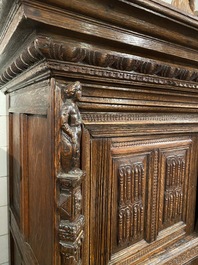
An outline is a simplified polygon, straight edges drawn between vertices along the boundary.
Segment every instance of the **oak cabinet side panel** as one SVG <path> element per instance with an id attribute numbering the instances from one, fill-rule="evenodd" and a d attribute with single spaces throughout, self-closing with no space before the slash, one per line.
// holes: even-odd
<path id="1" fill-rule="evenodd" d="M 28 190 L 29 210 L 28 208 L 29 216 L 29 230 L 28 241 L 36 257 L 39 262 L 39 264 L 48 265 L 52 264 L 53 246 L 54 239 L 53 234 L 53 182 L 51 178 L 50 171 L 50 144 L 48 140 L 48 133 L 47 120 L 46 116 L 38 116 L 34 115 L 28 117 L 28 131 L 27 135 L 28 141 Z"/>

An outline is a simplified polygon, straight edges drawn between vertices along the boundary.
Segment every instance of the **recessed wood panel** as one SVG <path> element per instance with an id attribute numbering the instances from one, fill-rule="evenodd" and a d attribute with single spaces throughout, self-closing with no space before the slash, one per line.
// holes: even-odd
<path id="1" fill-rule="evenodd" d="M 145 194 L 146 186 L 146 180 L 148 177 L 148 170 L 147 166 L 148 158 L 146 155 L 139 156 L 137 155 L 132 157 L 115 159 L 113 161 L 114 169 L 113 175 L 114 181 L 113 190 L 114 200 L 113 198 L 112 217 L 112 230 L 114 231 L 112 234 L 112 247 L 114 252 L 125 247 L 129 246 L 135 242 L 139 241 L 143 239 L 145 234 L 145 229 L 144 220 L 146 216 Z"/>
<path id="2" fill-rule="evenodd" d="M 53 246 L 54 239 L 53 232 L 53 187 L 53 180 L 50 174 L 50 142 L 48 136 L 49 135 L 47 123 L 47 118 L 44 116 L 28 116 L 28 131 L 27 135 L 28 141 L 28 190 L 29 194 L 28 198 L 29 202 L 29 237 L 28 241 L 36 257 L 40 264 L 44 265 L 48 265 L 52 264 Z"/>
<path id="3" fill-rule="evenodd" d="M 186 222 L 186 217 L 187 197 L 189 177 L 189 146 L 181 148 L 174 148 L 167 150 L 166 149 L 160 150 L 161 164 L 161 186 L 160 197 L 161 201 L 160 214 L 160 225 L 161 229 L 172 225 L 180 221 Z"/>
<path id="4" fill-rule="evenodd" d="M 21 199 L 20 201 L 21 191 L 21 156 L 20 135 L 20 115 L 18 114 L 10 114 L 9 118 L 10 120 L 10 146 L 9 150 L 10 160 L 10 204 L 13 211 L 16 219 L 17 219 L 18 223 L 20 223 L 20 213 L 21 205 L 20 207 Z"/>
<path id="5" fill-rule="evenodd" d="M 14 264 L 18 265 L 22 265 L 22 260 L 21 255 L 17 246 L 15 242 L 14 241 L 13 237 L 10 235 L 10 243 L 12 251 L 11 259 L 11 263 Z"/>
<path id="6" fill-rule="evenodd" d="M 110 241 L 110 227 L 111 223 L 110 219 L 111 213 L 110 203 L 111 197 L 111 179 L 110 170 L 111 166 L 110 159 L 110 140 L 106 139 L 100 139 L 96 140 L 93 140 L 91 144 L 91 172 L 90 176 L 91 180 L 90 195 L 91 196 L 89 217 L 90 223 L 90 259 L 89 264 L 91 265 L 108 264 L 109 259 Z M 114 220 L 111 221 L 114 222 Z"/>
<path id="7" fill-rule="evenodd" d="M 174 244 L 175 241 L 186 234 L 186 228 L 191 230 L 193 229 L 188 227 L 188 218 L 193 218 L 191 214 L 187 214 L 189 205 L 188 197 L 189 179 L 196 176 L 190 174 L 190 169 L 193 170 L 193 164 L 191 158 L 191 151 L 192 140 L 190 137 L 182 136 L 181 137 L 149 139 L 136 140 L 127 138 L 124 142 L 124 137 L 113 139 L 95 139 L 91 141 L 91 171 L 90 180 L 91 185 L 90 189 L 91 193 L 90 210 L 89 214 L 90 222 L 90 247 L 91 259 L 90 264 L 104 265 L 127 264 L 126 260 L 140 264 L 145 264 L 150 251 L 157 253 L 158 249 L 164 244 Z"/>

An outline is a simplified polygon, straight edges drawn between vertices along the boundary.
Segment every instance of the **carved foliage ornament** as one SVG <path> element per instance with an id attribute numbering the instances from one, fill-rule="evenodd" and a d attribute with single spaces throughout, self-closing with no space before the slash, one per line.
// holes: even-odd
<path id="1" fill-rule="evenodd" d="M 45 37 L 39 37 L 31 43 L 23 52 L 18 58 L 16 58 L 10 66 L 0 74 L 0 86 L 6 83 L 35 63 L 43 59 L 53 59 L 62 61 L 66 61 L 76 63 L 82 63 L 86 65 L 90 65 L 105 68 L 115 69 L 123 71 L 152 75 L 156 76 L 189 81 L 196 82 L 198 81 L 198 72 L 195 71 L 172 66 L 167 64 L 163 64 L 159 62 L 141 59 L 130 55 L 127 57 L 125 55 L 114 53 L 109 53 L 104 50 L 93 50 L 85 48 L 80 46 L 78 47 L 71 43 L 61 43 Z"/>
<path id="2" fill-rule="evenodd" d="M 81 186 L 84 174 L 80 168 L 80 152 L 81 130 L 81 117 L 76 102 L 81 95 L 81 86 L 79 82 L 76 82 L 62 87 L 61 92 L 61 100 L 62 104 L 60 112 L 60 130 L 61 138 L 59 154 L 60 162 L 58 178 L 60 190 L 59 206 L 60 220 L 59 230 L 60 248 L 62 265 L 80 265 L 82 256 L 81 249 L 82 245 L 82 241 L 84 234 L 83 230 L 84 226 L 84 217 L 81 213 L 82 207 L 82 195 Z"/>

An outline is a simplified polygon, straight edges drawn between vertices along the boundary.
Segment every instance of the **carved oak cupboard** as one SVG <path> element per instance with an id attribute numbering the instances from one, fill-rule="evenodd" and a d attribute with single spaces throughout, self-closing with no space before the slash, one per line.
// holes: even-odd
<path id="1" fill-rule="evenodd" d="M 1 0 L 0 19 L 2 26 L 0 32 L 0 89 L 7 94 L 9 109 L 9 172 L 10 220 L 10 253 L 12 265 L 91 265 L 172 264 L 195 264 L 198 256 L 198 237 L 196 231 L 197 209 L 198 121 L 198 18 L 159 1 L 125 0 L 76 0 L 72 1 L 50 0 L 32 1 L 28 0 L 10 1 Z"/>

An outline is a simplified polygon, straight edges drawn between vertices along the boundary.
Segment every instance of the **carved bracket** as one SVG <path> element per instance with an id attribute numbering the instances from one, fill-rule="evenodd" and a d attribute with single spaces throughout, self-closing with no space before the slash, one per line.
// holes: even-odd
<path id="1" fill-rule="evenodd" d="M 60 129 L 61 139 L 59 153 L 60 160 L 59 163 L 59 172 L 57 177 L 60 190 L 58 208 L 60 216 L 59 233 L 59 240 L 61 256 L 61 265 L 78 265 L 82 264 L 82 251 L 81 251 L 84 232 L 83 230 L 84 226 L 84 217 L 81 213 L 82 209 L 82 196 L 81 185 L 85 174 L 80 168 L 80 153 L 81 131 L 81 117 L 76 102 L 81 95 L 81 86 L 79 82 L 77 82 L 61 87 L 61 101 L 62 105 L 60 109 Z"/>

